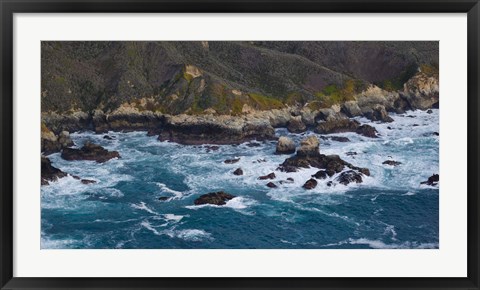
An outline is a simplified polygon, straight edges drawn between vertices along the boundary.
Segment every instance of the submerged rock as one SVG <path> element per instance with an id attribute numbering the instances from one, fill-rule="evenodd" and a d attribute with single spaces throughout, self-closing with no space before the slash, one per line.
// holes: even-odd
<path id="1" fill-rule="evenodd" d="M 314 179 L 309 179 L 303 186 L 303 188 L 307 189 L 310 190 L 308 189 L 313 189 L 317 186 L 318 182 Z"/>
<path id="2" fill-rule="evenodd" d="M 353 170 L 349 170 L 349 171 L 342 172 L 335 180 L 344 185 L 348 185 L 348 184 L 353 182 L 357 183 L 361 183 L 363 181 L 362 176 L 362 174 Z"/>
<path id="3" fill-rule="evenodd" d="M 227 201 L 232 199 L 236 197 L 236 196 L 230 194 L 223 191 L 218 191 L 220 192 L 215 192 L 209 193 L 202 195 L 194 201 L 194 204 L 197 205 L 209 204 L 218 205 L 225 205 Z"/>
<path id="4" fill-rule="evenodd" d="M 114 158 L 120 158 L 120 154 L 116 151 L 109 151 L 103 148 L 102 146 L 94 144 L 89 141 L 87 141 L 82 148 L 78 149 L 68 148 L 64 148 L 62 151 L 61 156 L 63 159 L 71 161 L 76 160 L 93 160 L 99 163 L 102 163 Z"/>
<path id="5" fill-rule="evenodd" d="M 338 136 L 333 136 L 329 138 L 333 141 L 340 142 L 350 142 L 350 139 L 346 137 Z"/>
<path id="6" fill-rule="evenodd" d="M 166 201 L 170 199 L 171 198 L 166 196 L 162 196 L 157 199 L 160 201 Z"/>
<path id="7" fill-rule="evenodd" d="M 433 175 L 429 177 L 427 181 L 421 182 L 421 184 L 425 184 L 427 185 L 434 186 L 438 184 L 439 180 L 439 174 L 433 174 Z"/>
<path id="8" fill-rule="evenodd" d="M 276 147 L 276 154 L 291 154 L 295 153 L 296 149 L 295 144 L 293 140 L 287 137 L 283 136 L 281 136 L 278 140 Z"/>
<path id="9" fill-rule="evenodd" d="M 83 179 L 81 179 L 81 183 L 84 184 L 92 184 L 97 183 L 95 180 Z"/>
<path id="10" fill-rule="evenodd" d="M 110 140 L 115 140 L 115 138 L 111 136 L 107 135 L 105 135 L 104 134 L 103 139 Z"/>
<path id="11" fill-rule="evenodd" d="M 270 182 L 266 184 L 267 187 L 272 188 L 277 188 L 278 186 L 274 183 L 272 182 Z"/>
<path id="12" fill-rule="evenodd" d="M 260 176 L 259 179 L 259 180 L 274 179 L 276 178 L 275 172 L 274 174 L 273 172 L 269 174 L 264 176 Z"/>
<path id="13" fill-rule="evenodd" d="M 243 175 L 244 173 L 242 169 L 241 168 L 237 168 L 233 173 L 233 174 L 238 176 L 239 175 Z"/>
<path id="14" fill-rule="evenodd" d="M 321 171 L 316 171 L 318 172 L 311 176 L 317 179 L 326 179 L 328 175 L 326 171 L 324 170 L 319 170 Z"/>
<path id="15" fill-rule="evenodd" d="M 236 163 L 240 161 L 240 158 L 236 158 L 232 159 L 228 159 L 223 162 L 226 164 L 232 164 Z"/>
<path id="16" fill-rule="evenodd" d="M 402 164 L 402 163 L 397 161 L 391 160 L 386 160 L 388 161 L 384 161 L 382 164 L 393 166 L 397 166 Z"/>
<path id="17" fill-rule="evenodd" d="M 67 173 L 66 173 L 55 167 L 51 165 L 51 161 L 46 157 L 42 156 L 41 159 L 41 185 L 48 185 L 50 181 L 51 182 L 58 180 L 60 178 L 67 176 Z"/>

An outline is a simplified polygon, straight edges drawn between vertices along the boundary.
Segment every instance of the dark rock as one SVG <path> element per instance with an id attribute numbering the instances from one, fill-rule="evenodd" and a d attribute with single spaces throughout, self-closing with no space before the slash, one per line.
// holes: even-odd
<path id="1" fill-rule="evenodd" d="M 104 135 L 103 138 L 103 139 L 110 140 L 114 140 L 115 138 L 108 135 Z"/>
<path id="2" fill-rule="evenodd" d="M 392 130 L 392 127 L 388 126 L 387 125 L 387 129 Z"/>
<path id="3" fill-rule="evenodd" d="M 345 155 L 350 156 L 358 155 L 357 154 L 357 152 L 352 152 L 354 151 L 345 153 Z"/>
<path id="4" fill-rule="evenodd" d="M 350 139 L 346 137 L 337 136 L 333 136 L 329 138 L 333 141 L 340 142 L 350 142 Z"/>
<path id="5" fill-rule="evenodd" d="M 361 135 L 372 138 L 377 138 L 377 132 L 375 128 L 369 125 L 363 124 L 365 125 L 360 125 L 359 121 L 347 119 L 341 119 L 339 120 L 335 120 L 322 122 L 315 128 L 315 132 L 321 134 L 343 133 L 346 132 L 354 132 Z"/>
<path id="6" fill-rule="evenodd" d="M 402 114 L 406 112 L 407 111 L 412 109 L 407 99 L 402 95 L 400 95 L 400 97 L 396 99 L 393 105 L 393 110 L 398 114 Z"/>
<path id="7" fill-rule="evenodd" d="M 269 174 L 264 176 L 260 176 L 259 179 L 259 180 L 274 179 L 276 178 L 275 172 L 274 174 L 273 172 Z"/>
<path id="8" fill-rule="evenodd" d="M 120 158 L 120 154 L 116 151 L 109 151 L 100 146 L 87 141 L 81 149 L 65 148 L 62 150 L 61 157 L 66 160 L 72 161 L 73 160 L 93 160 L 99 163 L 105 162 L 113 158 Z"/>
<path id="9" fill-rule="evenodd" d="M 218 191 L 220 192 L 215 192 L 209 193 L 202 195 L 194 201 L 195 206 L 196 205 L 211 204 L 218 205 L 225 205 L 227 201 L 232 199 L 236 196 L 227 193 L 223 191 Z"/>
<path id="10" fill-rule="evenodd" d="M 356 170 L 357 170 L 361 173 L 367 176 L 370 176 L 370 172 L 368 168 L 356 168 Z"/>
<path id="11" fill-rule="evenodd" d="M 220 147 L 215 145 L 211 146 L 205 146 L 207 154 L 208 153 L 212 151 L 215 151 L 219 150 Z"/>
<path id="12" fill-rule="evenodd" d="M 419 124 L 414 124 L 411 126 L 415 127 L 419 126 Z"/>
<path id="13" fill-rule="evenodd" d="M 282 180 L 278 182 L 281 184 L 289 184 L 294 183 L 294 182 L 293 178 L 287 178 L 287 180 Z"/>
<path id="14" fill-rule="evenodd" d="M 298 156 L 298 155 L 288 158 L 280 165 L 279 169 L 282 171 L 286 171 L 286 168 L 294 167 L 295 168 L 305 168 L 314 167 L 326 170 L 327 175 L 332 176 L 336 173 L 342 172 L 344 168 L 347 167 L 351 169 L 356 170 L 368 176 L 371 174 L 367 168 L 363 168 L 357 167 L 343 160 L 337 155 L 326 155 L 320 154 L 319 156 L 311 157 Z"/>
<path id="15" fill-rule="evenodd" d="M 361 183 L 363 181 L 362 178 L 362 174 L 352 170 L 347 171 L 343 172 L 342 172 L 339 177 L 336 178 L 336 180 L 340 183 L 344 185 L 348 185 L 348 184 L 353 182 L 357 183 Z"/>
<path id="16" fill-rule="evenodd" d="M 275 139 L 275 131 L 267 119 L 246 119 L 233 116 L 193 115 L 176 115 L 167 118 L 158 138 L 161 141 L 169 141 L 187 145 L 214 144 L 240 144 L 252 140 L 271 140 Z"/>
<path id="17" fill-rule="evenodd" d="M 241 168 L 237 168 L 233 173 L 235 175 L 243 175 L 244 173 L 242 169 Z"/>
<path id="18" fill-rule="evenodd" d="M 303 186 L 303 188 L 307 189 L 309 189 L 307 190 L 312 189 L 316 187 L 318 183 L 315 179 L 309 179 L 308 182 L 307 180 Z"/>
<path id="19" fill-rule="evenodd" d="M 325 170 L 321 170 L 319 171 L 313 175 L 311 176 L 317 179 L 326 179 L 328 175 L 326 171 Z"/>
<path id="20" fill-rule="evenodd" d="M 155 129 L 151 129 L 147 131 L 147 136 L 152 137 L 150 136 L 155 136 L 159 135 L 159 131 Z"/>
<path id="21" fill-rule="evenodd" d="M 250 142 L 246 144 L 246 146 L 251 147 L 260 147 L 261 145 L 261 143 L 257 142 Z"/>
<path id="22" fill-rule="evenodd" d="M 281 170 L 280 171 L 289 173 L 296 172 L 298 171 L 297 167 L 293 166 L 286 165 L 282 165 L 278 167 L 277 170 Z"/>
<path id="23" fill-rule="evenodd" d="M 434 112 L 430 109 L 429 108 L 426 112 L 426 113 L 431 114 Z"/>
<path id="24" fill-rule="evenodd" d="M 270 182 L 266 184 L 267 187 L 272 188 L 277 188 L 278 186 L 274 183 L 272 182 Z"/>
<path id="25" fill-rule="evenodd" d="M 393 122 L 393 120 L 388 114 L 384 106 L 382 105 L 376 104 L 378 105 L 375 105 L 366 112 L 364 114 L 365 117 L 373 121 L 389 122 Z"/>
<path id="26" fill-rule="evenodd" d="M 236 163 L 240 161 L 240 158 L 236 158 L 232 159 L 228 159 L 223 162 L 226 164 L 232 164 Z"/>
<path id="27" fill-rule="evenodd" d="M 439 180 L 439 174 L 434 174 L 430 177 L 429 177 L 427 181 L 421 182 L 421 184 L 425 184 L 427 185 L 434 186 L 438 184 Z"/>
<path id="28" fill-rule="evenodd" d="M 67 176 L 67 173 L 66 173 L 55 167 L 51 165 L 51 161 L 47 158 L 43 156 L 41 158 L 41 185 L 48 185 L 50 181 L 51 182 L 58 180 L 60 178 Z"/>
<path id="29" fill-rule="evenodd" d="M 329 134 L 338 133 L 351 132 L 355 132 L 358 127 L 361 126 L 359 122 L 355 120 L 345 119 L 341 119 L 339 120 L 335 120 L 322 122 L 318 124 L 319 125 L 315 128 L 315 132 L 321 134 Z"/>
<path id="30" fill-rule="evenodd" d="M 276 154 L 290 154 L 295 153 L 296 150 L 294 141 L 291 139 L 287 137 L 283 136 L 281 136 L 278 140 L 276 147 Z"/>
<path id="31" fill-rule="evenodd" d="M 439 136 L 439 133 L 437 132 L 433 132 L 433 135 L 438 136 Z"/>
<path id="32" fill-rule="evenodd" d="M 287 128 L 289 132 L 296 133 L 300 133 L 305 132 L 307 128 L 305 124 L 303 122 L 300 115 L 296 117 L 292 117 L 288 123 Z"/>
<path id="33" fill-rule="evenodd" d="M 392 160 L 389 160 L 385 161 L 381 164 L 384 164 L 392 166 L 397 166 L 402 164 L 403 163 L 396 161 Z"/>
<path id="34" fill-rule="evenodd" d="M 365 124 L 358 127 L 355 132 L 360 135 L 361 135 L 372 138 L 377 138 L 377 131 L 374 127 Z"/>
<path id="35" fill-rule="evenodd" d="M 166 196 L 162 196 L 157 199 L 161 201 L 166 201 L 170 199 L 171 198 Z"/>
<path id="36" fill-rule="evenodd" d="M 332 180 L 331 182 L 330 180 L 328 183 L 327 181 L 327 186 L 331 187 L 333 184 Z"/>
<path id="37" fill-rule="evenodd" d="M 258 159 L 253 163 L 257 162 L 255 163 L 262 163 L 266 162 L 266 159 L 264 158 L 262 159 Z"/>
<path id="38" fill-rule="evenodd" d="M 84 184 L 92 184 L 97 183 L 95 180 L 83 179 L 81 179 L 81 183 Z"/>

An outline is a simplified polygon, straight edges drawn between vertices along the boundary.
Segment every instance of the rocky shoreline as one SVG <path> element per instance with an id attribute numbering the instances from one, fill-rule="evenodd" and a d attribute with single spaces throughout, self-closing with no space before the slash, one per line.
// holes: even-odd
<path id="1" fill-rule="evenodd" d="M 260 110 L 255 110 L 245 105 L 240 115 L 219 115 L 210 109 L 201 114 L 183 114 L 171 115 L 153 111 L 141 110 L 125 103 L 113 112 L 104 112 L 98 109 L 88 112 L 79 111 L 68 114 L 60 114 L 49 112 L 42 113 L 42 151 L 46 154 L 57 152 L 72 145 L 68 140 L 68 133 L 87 130 L 91 130 L 97 133 L 105 133 L 109 131 L 148 131 L 148 135 L 156 135 L 160 141 L 169 141 L 187 145 L 212 144 L 237 144 L 252 140 L 276 140 L 274 128 L 284 127 L 293 133 L 300 133 L 310 129 L 320 134 L 328 134 L 346 132 L 353 132 L 371 138 L 377 138 L 377 133 L 374 127 L 349 119 L 355 117 L 364 117 L 376 122 L 393 122 L 388 112 L 404 113 L 408 110 L 439 108 L 439 94 L 438 77 L 432 77 L 420 72 L 405 83 L 402 90 L 391 92 L 372 85 L 360 93 L 354 96 L 353 100 L 327 107 L 316 108 L 315 101 L 304 105 L 286 106 L 282 109 Z"/>

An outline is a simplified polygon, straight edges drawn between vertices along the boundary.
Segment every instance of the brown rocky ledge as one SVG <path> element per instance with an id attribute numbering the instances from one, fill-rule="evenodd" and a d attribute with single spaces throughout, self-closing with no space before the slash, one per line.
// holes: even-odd
<path id="1" fill-rule="evenodd" d="M 168 115 L 166 125 L 162 128 L 158 138 L 161 141 L 170 141 L 187 145 L 212 144 L 236 144 L 251 140 L 271 140 L 275 139 L 275 133 L 274 129 L 267 120 L 256 118 L 242 118 L 231 116 L 217 116 L 211 115 L 197 116 L 183 115 L 169 116 Z"/>

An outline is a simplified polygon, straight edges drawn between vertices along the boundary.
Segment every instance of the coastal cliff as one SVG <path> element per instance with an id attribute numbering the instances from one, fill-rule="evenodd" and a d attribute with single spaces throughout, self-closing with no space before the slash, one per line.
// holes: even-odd
<path id="1" fill-rule="evenodd" d="M 324 122 L 333 122 L 363 115 L 372 121 L 391 122 L 388 112 L 402 113 L 408 110 L 439 107 L 438 42 L 42 42 L 42 130 L 53 134 L 42 134 L 42 151 L 49 152 L 60 150 L 67 145 L 60 142 L 60 134 L 90 129 L 100 134 L 109 131 L 147 131 L 161 139 L 187 144 L 215 143 L 219 144 L 238 143 L 253 139 L 274 139 L 274 128 L 286 127 L 292 132 L 302 132 L 308 128 L 325 127 Z"/>

